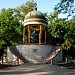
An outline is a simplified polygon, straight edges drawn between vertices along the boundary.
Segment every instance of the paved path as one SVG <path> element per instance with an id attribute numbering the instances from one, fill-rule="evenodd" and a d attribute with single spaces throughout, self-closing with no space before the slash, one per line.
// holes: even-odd
<path id="1" fill-rule="evenodd" d="M 75 75 L 75 69 L 69 69 L 64 67 L 54 66 L 56 65 L 44 64 L 38 65 L 24 64 L 26 65 L 22 65 L 13 67 L 9 67 L 5 69 L 3 69 L 1 70 L 0 68 L 0 75 Z"/>

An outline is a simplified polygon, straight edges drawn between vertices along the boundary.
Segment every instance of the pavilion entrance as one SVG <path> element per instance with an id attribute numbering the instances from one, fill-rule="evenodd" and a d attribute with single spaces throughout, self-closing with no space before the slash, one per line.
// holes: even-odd
<path id="1" fill-rule="evenodd" d="M 31 39 L 31 42 L 29 43 L 39 43 L 39 30 L 31 30 L 31 37 L 30 35 Z"/>
<path id="2" fill-rule="evenodd" d="M 34 43 L 40 44 L 44 44 L 42 43 L 46 44 L 46 26 L 42 25 L 37 24 L 39 25 L 28 25 L 24 26 L 23 39 L 23 43 L 26 44 L 26 39 L 28 44 L 32 43 L 36 44 Z M 27 31 L 27 35 L 26 33 Z M 26 38 L 27 36 L 27 40 Z"/>

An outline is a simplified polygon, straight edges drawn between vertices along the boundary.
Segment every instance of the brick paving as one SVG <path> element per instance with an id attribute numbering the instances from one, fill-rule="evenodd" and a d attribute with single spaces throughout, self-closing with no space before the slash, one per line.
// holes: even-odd
<path id="1" fill-rule="evenodd" d="M 47 64 L 34 65 L 30 64 L 26 64 L 18 66 L 3 68 L 4 69 L 0 69 L 0 75 L 75 75 L 75 69 L 69 69 L 65 67 L 61 66 L 62 67 L 59 66 Z"/>

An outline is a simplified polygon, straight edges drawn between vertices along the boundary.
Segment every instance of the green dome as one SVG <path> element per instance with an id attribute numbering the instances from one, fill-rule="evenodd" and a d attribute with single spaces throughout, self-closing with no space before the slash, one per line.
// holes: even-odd
<path id="1" fill-rule="evenodd" d="M 25 19 L 26 19 L 36 18 L 46 20 L 45 16 L 39 11 L 32 11 L 28 13 L 25 17 Z"/>
<path id="2" fill-rule="evenodd" d="M 24 23 L 26 25 L 29 24 L 31 22 L 31 24 L 34 24 L 35 23 L 35 24 L 44 24 L 45 25 L 47 24 L 47 20 L 46 17 L 44 16 L 44 14 L 39 11 L 36 11 L 36 10 L 30 12 L 25 16 Z M 33 21 L 34 23 L 32 23 Z M 29 23 L 26 22 L 29 22 Z M 36 22 L 36 23 L 35 22 Z M 27 24 L 26 23 L 27 23 Z"/>

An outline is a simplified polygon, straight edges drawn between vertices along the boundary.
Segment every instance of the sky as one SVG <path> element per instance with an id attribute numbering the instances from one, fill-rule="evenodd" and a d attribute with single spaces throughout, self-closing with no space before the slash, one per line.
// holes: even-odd
<path id="1" fill-rule="evenodd" d="M 37 3 L 37 10 L 41 11 L 42 12 L 47 12 L 48 13 L 53 12 L 53 7 L 54 9 L 55 5 L 58 5 L 56 4 L 60 2 L 60 0 L 35 0 L 33 1 Z M 4 8 L 8 9 L 6 8 L 15 8 L 21 5 L 26 3 L 28 0 L 0 0 L 0 9 Z M 60 17 L 63 17 L 65 15 L 62 16 L 61 14 Z"/>
<path id="2" fill-rule="evenodd" d="M 33 1 L 37 3 L 37 9 L 42 12 L 52 12 L 55 5 L 59 2 L 61 1 L 59 0 L 35 0 Z M 27 2 L 29 0 L 0 0 L 0 9 L 5 8 L 15 8 L 21 5 L 22 4 Z"/>

